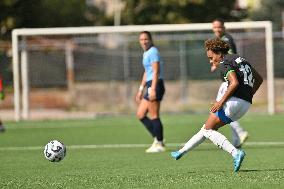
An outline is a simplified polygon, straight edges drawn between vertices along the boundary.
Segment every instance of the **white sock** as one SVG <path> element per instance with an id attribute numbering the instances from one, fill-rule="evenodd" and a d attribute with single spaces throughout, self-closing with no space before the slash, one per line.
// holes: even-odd
<path id="1" fill-rule="evenodd" d="M 234 146 L 238 146 L 240 143 L 240 138 L 236 130 L 232 127 L 231 126 L 232 136 L 232 143 Z"/>
<path id="2" fill-rule="evenodd" d="M 237 153 L 237 149 L 233 146 L 225 136 L 218 132 L 214 130 L 210 130 L 202 129 L 205 131 L 203 132 L 205 137 L 210 140 L 216 145 L 220 148 L 226 151 L 232 155 L 234 157 L 235 157 Z"/>
<path id="3" fill-rule="evenodd" d="M 185 153 L 194 148 L 200 144 L 206 139 L 203 132 L 204 132 L 203 129 L 203 127 L 201 130 L 192 137 L 190 139 L 184 146 L 184 147 L 179 150 L 180 153 Z"/>
<path id="4" fill-rule="evenodd" d="M 230 125 L 231 129 L 235 131 L 238 135 L 239 136 L 242 132 L 243 134 L 244 130 L 240 125 L 238 121 L 233 121 L 235 122 L 231 122 Z"/>

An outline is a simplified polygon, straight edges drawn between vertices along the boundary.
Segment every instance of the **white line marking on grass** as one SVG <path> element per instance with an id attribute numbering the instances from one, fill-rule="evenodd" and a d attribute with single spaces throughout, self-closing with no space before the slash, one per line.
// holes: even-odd
<path id="1" fill-rule="evenodd" d="M 95 149 L 114 148 L 145 148 L 150 146 L 152 144 L 100 144 L 96 145 L 67 145 L 67 149 Z M 43 150 L 44 148 L 44 146 L 28 146 L 24 147 L 0 147 L 0 151 L 12 151 L 31 150 Z M 246 146 L 280 146 L 284 145 L 284 142 L 247 142 L 243 145 Z M 179 143 L 167 143 L 166 146 L 171 147 L 177 147 L 182 146 L 185 144 Z M 209 145 L 214 145 L 211 143 L 203 143 L 202 146 Z"/>
<path id="2" fill-rule="evenodd" d="M 68 128 L 83 128 L 94 127 L 96 126 L 90 125 L 60 125 L 62 126 L 54 125 L 44 125 L 38 126 L 34 125 L 36 126 L 30 125 L 32 126 L 11 126 L 7 128 L 7 130 L 11 130 L 28 129 L 56 129 L 65 128 L 63 129 Z"/>

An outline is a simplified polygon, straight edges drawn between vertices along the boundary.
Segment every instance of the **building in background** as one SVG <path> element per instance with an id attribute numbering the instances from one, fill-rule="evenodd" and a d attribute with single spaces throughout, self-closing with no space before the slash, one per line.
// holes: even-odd
<path id="1" fill-rule="evenodd" d="M 105 11 L 107 17 L 108 16 L 113 16 L 114 18 L 114 25 L 120 25 L 121 21 L 121 11 L 125 5 L 125 2 L 123 2 L 120 0 L 86 0 L 86 3 L 89 5 L 94 5 L 98 7 L 100 9 Z"/>
<path id="2" fill-rule="evenodd" d="M 261 4 L 261 0 L 237 0 L 236 5 L 238 7 L 241 9 L 256 9 L 260 8 Z"/>

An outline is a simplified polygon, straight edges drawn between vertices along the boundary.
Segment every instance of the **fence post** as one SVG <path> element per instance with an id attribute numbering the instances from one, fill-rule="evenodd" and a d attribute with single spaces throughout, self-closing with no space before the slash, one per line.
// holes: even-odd
<path id="1" fill-rule="evenodd" d="M 29 116 L 29 79 L 28 58 L 28 54 L 27 50 L 26 43 L 25 39 L 23 39 L 23 43 L 21 53 L 21 68 L 22 90 L 22 117 L 24 120 L 28 120 Z"/>
<path id="2" fill-rule="evenodd" d="M 179 43 L 179 52 L 180 66 L 180 70 L 181 88 L 181 102 L 183 103 L 188 101 L 188 96 L 187 92 L 188 88 L 187 75 L 187 71 L 186 54 L 186 46 L 184 41 L 180 40 Z"/>
<path id="3" fill-rule="evenodd" d="M 127 103 L 127 106 L 130 107 L 132 99 L 131 97 L 132 95 L 130 80 L 130 67 L 129 54 L 129 50 L 128 43 L 125 43 L 123 47 L 123 58 L 124 74 L 124 79 L 126 83 L 125 91 L 125 95 Z"/>

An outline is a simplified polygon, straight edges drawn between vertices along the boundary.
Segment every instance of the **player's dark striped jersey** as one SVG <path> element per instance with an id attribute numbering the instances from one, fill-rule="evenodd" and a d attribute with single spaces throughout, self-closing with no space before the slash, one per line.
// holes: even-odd
<path id="1" fill-rule="evenodd" d="M 253 77 L 251 65 L 242 57 L 236 54 L 228 54 L 226 55 L 225 55 L 222 62 L 220 62 L 219 68 L 221 75 L 223 81 L 225 81 L 229 82 L 227 77 L 229 73 L 234 72 L 236 73 L 239 84 L 237 88 L 234 92 L 232 96 L 234 96 L 252 103 L 252 99 L 253 95 L 252 90 L 255 78 Z"/>
<path id="2" fill-rule="evenodd" d="M 221 37 L 221 41 L 222 40 L 227 43 L 230 47 L 229 51 L 227 52 L 230 54 L 236 54 L 237 52 L 235 43 L 232 36 L 230 34 L 226 33 Z"/>

